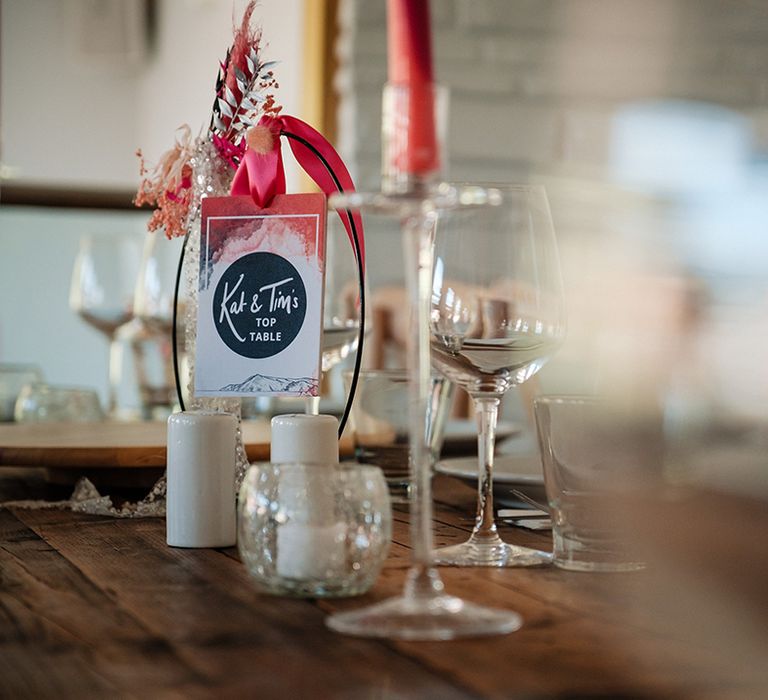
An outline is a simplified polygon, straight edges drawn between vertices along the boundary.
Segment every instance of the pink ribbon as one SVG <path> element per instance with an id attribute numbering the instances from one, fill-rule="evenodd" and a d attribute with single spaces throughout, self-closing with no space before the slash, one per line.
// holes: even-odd
<path id="1" fill-rule="evenodd" d="M 268 127 L 273 133 L 274 141 L 272 150 L 264 154 L 258 153 L 250 149 L 246 149 L 232 182 L 230 193 L 234 195 L 250 195 L 258 207 L 263 208 L 268 207 L 275 195 L 286 193 L 286 185 L 279 139 L 280 125 L 277 120 L 263 116 L 258 125 Z"/>
<path id="2" fill-rule="evenodd" d="M 285 115 L 276 117 L 264 116 L 259 120 L 259 126 L 265 126 L 271 130 L 274 136 L 273 150 L 265 154 L 259 154 L 247 148 L 234 177 L 230 191 L 232 195 L 250 195 L 259 208 L 267 208 L 276 194 L 285 194 L 286 186 L 279 136 L 286 135 L 295 158 L 300 165 L 327 196 L 339 192 L 355 192 L 354 183 L 343 161 L 330 143 L 316 130 L 304 122 L 294 117 Z M 337 210 L 354 250 L 353 222 L 356 229 L 362 265 L 365 259 L 363 225 L 359 212 L 350 212 L 346 210 Z"/>

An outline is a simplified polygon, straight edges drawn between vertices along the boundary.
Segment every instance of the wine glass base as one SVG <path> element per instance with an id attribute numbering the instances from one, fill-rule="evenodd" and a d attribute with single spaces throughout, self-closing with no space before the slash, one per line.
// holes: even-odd
<path id="1" fill-rule="evenodd" d="M 434 553 L 434 563 L 443 566 L 460 566 L 505 567 L 529 567 L 550 565 L 553 561 L 552 554 L 537 550 L 501 542 L 489 544 L 483 544 L 469 541 L 464 543 L 437 549 Z"/>
<path id="2" fill-rule="evenodd" d="M 339 633 L 363 637 L 435 641 L 469 637 L 491 636 L 512 633 L 522 626 L 522 617 L 514 612 L 477 605 L 453 596 L 443 594 L 427 598 L 401 596 L 358 610 L 333 614 L 326 619 L 326 626 Z"/>

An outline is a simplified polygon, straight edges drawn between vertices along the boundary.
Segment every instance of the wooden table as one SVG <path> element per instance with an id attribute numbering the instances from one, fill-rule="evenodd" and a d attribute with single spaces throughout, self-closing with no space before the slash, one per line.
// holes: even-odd
<path id="1" fill-rule="evenodd" d="M 749 660 L 723 663 L 719 639 L 694 639 L 661 631 L 644 612 L 648 574 L 608 575 L 570 573 L 551 568 L 523 570 L 441 569 L 449 591 L 483 603 L 518 610 L 525 620 L 523 629 L 508 636 L 447 642 L 405 642 L 365 640 L 337 635 L 324 627 L 324 618 L 330 611 L 351 609 L 400 592 L 409 556 L 407 508 L 395 511 L 394 542 L 383 573 L 372 591 L 362 598 L 342 600 L 301 600 L 270 597 L 256 593 L 234 550 L 185 550 L 166 547 L 164 520 L 116 520 L 56 511 L 33 511 L 0 508 L 0 698 L 176 697 L 345 698 L 706 698 L 768 698 L 766 671 Z M 473 500 L 473 489 L 452 479 L 436 477 L 436 543 L 454 543 L 466 537 Z M 18 480 L 6 472 L 0 479 L 2 500 L 46 488 L 40 481 Z M 550 535 L 503 526 L 503 535 L 514 543 L 550 548 Z"/>

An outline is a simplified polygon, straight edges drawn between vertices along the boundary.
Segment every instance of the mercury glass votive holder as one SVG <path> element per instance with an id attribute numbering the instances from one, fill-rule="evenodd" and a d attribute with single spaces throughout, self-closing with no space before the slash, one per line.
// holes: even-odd
<path id="1" fill-rule="evenodd" d="M 241 558 L 259 589 L 268 594 L 302 597 L 348 597 L 363 594 L 373 585 L 385 560 L 391 539 L 392 518 L 388 488 L 382 472 L 378 467 L 354 464 L 283 464 L 259 463 L 251 466 L 241 486 L 238 510 L 238 546 Z"/>

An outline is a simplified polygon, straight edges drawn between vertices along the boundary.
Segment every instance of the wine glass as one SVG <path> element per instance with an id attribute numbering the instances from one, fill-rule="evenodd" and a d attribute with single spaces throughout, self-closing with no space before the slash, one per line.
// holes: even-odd
<path id="1" fill-rule="evenodd" d="M 460 210 L 441 215 L 436 226 L 430 324 L 432 366 L 467 391 L 473 400 L 479 430 L 478 445 L 479 476 L 477 516 L 474 528 L 468 542 L 436 550 L 435 560 L 440 565 L 509 567 L 542 565 L 551 562 L 550 554 L 502 542 L 494 523 L 492 486 L 495 432 L 500 399 L 509 389 L 526 381 L 544 365 L 563 339 L 565 328 L 561 280 L 556 242 L 545 190 L 537 186 L 494 186 L 502 192 L 503 203 L 468 214 Z"/>
<path id="2" fill-rule="evenodd" d="M 133 307 L 135 318 L 142 324 L 141 332 L 137 334 L 132 343 L 139 393 L 145 417 L 151 416 L 156 408 L 171 408 L 175 403 L 177 391 L 174 374 L 173 354 L 174 292 L 183 238 L 167 240 L 151 232 L 145 240 L 135 288 Z M 184 327 L 184 300 L 180 299 L 176 325 L 177 363 L 183 363 L 185 334 Z"/>
<path id="3" fill-rule="evenodd" d="M 138 269 L 139 255 L 136 241 L 128 237 L 116 235 L 88 235 L 81 238 L 72 276 L 69 301 L 70 307 L 86 322 L 106 336 L 110 344 L 107 413 L 111 416 L 115 416 L 117 405 L 117 389 L 120 383 L 122 359 L 121 346 L 117 339 L 117 330 L 133 318 L 133 302 L 134 288 Z"/>

